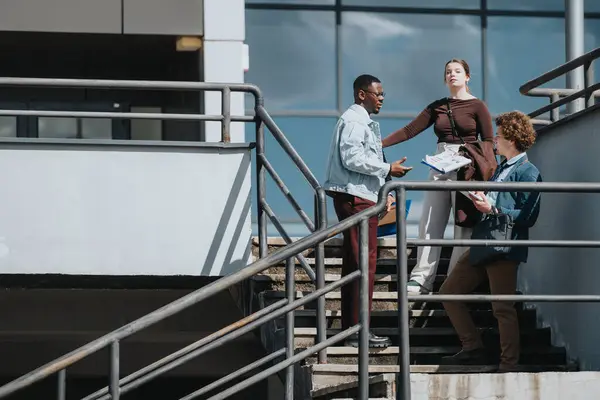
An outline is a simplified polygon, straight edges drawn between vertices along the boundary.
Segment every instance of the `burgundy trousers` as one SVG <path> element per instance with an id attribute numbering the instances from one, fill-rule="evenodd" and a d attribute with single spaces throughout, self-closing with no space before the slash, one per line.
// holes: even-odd
<path id="1" fill-rule="evenodd" d="M 341 287 L 341 297 L 342 329 L 345 330 L 359 323 L 359 280 L 357 279 Z M 342 277 L 347 275 L 359 269 L 359 226 L 357 225 L 343 232 L 343 252 Z M 337 193 L 334 197 L 334 206 L 339 222 L 374 205 L 374 202 L 350 195 L 341 193 Z M 369 247 L 369 313 L 371 309 L 377 260 L 377 237 L 378 217 L 376 215 L 369 220 L 369 231 L 368 235 Z"/>

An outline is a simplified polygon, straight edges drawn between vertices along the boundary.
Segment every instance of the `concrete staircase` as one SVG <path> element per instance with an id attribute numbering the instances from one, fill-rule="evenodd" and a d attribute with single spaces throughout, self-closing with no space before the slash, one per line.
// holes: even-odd
<path id="1" fill-rule="evenodd" d="M 440 382 L 435 380 L 445 379 L 444 387 L 452 388 L 452 379 L 492 372 L 496 366 L 493 362 L 489 365 L 467 367 L 439 365 L 441 356 L 453 354 L 460 350 L 460 343 L 441 304 L 436 302 L 410 302 L 410 352 L 413 393 L 418 386 L 423 390 L 419 399 L 468 398 L 457 393 L 455 397 L 445 391 L 438 396 Z M 380 239 L 377 270 L 371 326 L 374 333 L 391 337 L 394 346 L 384 349 L 371 349 L 370 354 L 370 394 L 372 398 L 388 399 L 395 398 L 395 375 L 398 371 L 397 363 L 399 353 L 397 328 L 398 324 L 395 239 Z M 357 388 L 357 349 L 340 345 L 328 349 L 328 364 L 316 364 L 316 355 L 296 368 L 296 399 L 331 399 L 354 398 Z M 560 371 L 574 371 L 578 368 L 567 360 L 566 349 L 552 345 L 550 328 L 537 328 L 536 311 L 517 304 L 520 319 L 522 348 L 521 363 L 523 372 Z M 264 307 L 284 297 L 285 274 L 284 265 L 271 268 L 253 279 L 253 291 L 255 295 L 255 307 Z M 499 345 L 497 325 L 489 303 L 471 303 L 472 314 L 490 354 L 490 360 L 497 360 L 499 353 Z M 295 334 L 295 345 L 298 350 L 313 345 L 316 337 L 316 302 L 296 311 Z M 341 239 L 333 238 L 326 243 L 326 282 L 333 282 L 341 277 Z M 269 352 L 284 347 L 284 319 L 265 325 L 261 331 L 261 338 Z M 328 337 L 340 331 L 340 292 L 330 292 L 326 297 Z M 298 298 L 314 290 L 314 286 L 301 267 L 296 265 L 296 289 Z M 452 248 L 444 248 L 434 290 L 438 289 L 445 278 Z M 280 238 L 269 238 L 269 250 L 273 251 L 286 244 Z M 409 270 L 414 268 L 416 251 L 409 249 Z M 314 262 L 312 250 L 304 253 L 310 263 Z M 464 389 L 464 382 L 455 387 Z M 253 252 L 257 252 L 255 239 Z M 483 286 L 480 291 L 488 290 Z"/>

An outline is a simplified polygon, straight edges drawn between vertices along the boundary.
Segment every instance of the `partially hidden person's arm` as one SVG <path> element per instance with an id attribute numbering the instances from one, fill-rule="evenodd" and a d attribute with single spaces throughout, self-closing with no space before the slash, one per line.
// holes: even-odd
<path id="1" fill-rule="evenodd" d="M 348 122 L 341 128 L 340 137 L 340 154 L 342 165 L 349 170 L 359 173 L 368 175 L 377 176 L 384 178 L 390 173 L 390 164 L 384 162 L 378 159 L 377 155 L 366 149 L 364 143 L 366 132 L 365 127 L 355 122 Z"/>
<path id="2" fill-rule="evenodd" d="M 493 142 L 494 134 L 493 130 L 492 119 L 489 110 L 485 104 L 486 103 L 481 102 L 477 110 L 476 115 L 477 132 L 479 132 L 482 141 Z"/>
<path id="3" fill-rule="evenodd" d="M 514 208 L 498 207 L 497 206 L 498 212 L 510 215 L 515 225 L 515 226 L 526 227 L 532 227 L 537 220 L 539 214 L 540 204 L 540 192 L 516 192 L 516 199 Z M 541 176 L 537 170 L 536 171 L 526 172 L 517 182 L 541 182 L 542 180 Z"/>
<path id="4" fill-rule="evenodd" d="M 434 123 L 433 112 L 432 107 L 427 107 L 412 121 L 404 127 L 392 133 L 382 140 L 382 144 L 384 148 L 406 141 L 414 137 L 428 128 Z"/>

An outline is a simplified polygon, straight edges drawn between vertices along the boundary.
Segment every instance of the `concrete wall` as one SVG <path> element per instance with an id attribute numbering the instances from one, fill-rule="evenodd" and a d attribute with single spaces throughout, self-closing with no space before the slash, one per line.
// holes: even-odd
<path id="1" fill-rule="evenodd" d="M 5 31 L 69 32 L 78 33 L 110 33 L 188 35 L 201 35 L 203 31 L 203 0 L 197 0 L 26 0 L 3 0 L 0 15 L 0 30 Z"/>
<path id="2" fill-rule="evenodd" d="M 532 162 L 539 168 L 545 182 L 597 182 L 600 169 L 600 158 L 597 153 L 600 146 L 600 109 L 597 106 L 539 131 L 537 142 L 528 153 Z M 520 267 L 520 286 L 527 294 L 573 294 L 600 295 L 600 269 L 598 264 L 600 249 L 531 248 L 529 262 Z M 552 326 L 554 339 L 558 344 L 566 346 L 570 357 L 579 359 L 582 369 L 600 370 L 600 348 L 597 343 L 600 330 L 600 303 L 541 303 L 537 305 L 543 325 Z M 542 195 L 540 217 L 531 234 L 532 239 L 598 240 L 600 236 L 600 194 L 558 194 L 546 193 Z"/>
<path id="3" fill-rule="evenodd" d="M 245 30 L 244 0 L 205 0 L 204 5 L 204 33 L 203 56 L 203 81 L 210 82 L 240 83 L 244 82 L 244 67 L 243 69 Z M 221 94 L 214 92 L 205 92 L 203 96 L 205 113 L 210 115 L 221 114 Z M 214 142 L 221 140 L 221 128 L 219 122 L 206 122 L 205 141 Z M 244 93 L 232 93 L 231 112 L 235 115 L 244 115 Z M 233 123 L 231 129 L 231 142 L 245 142 L 244 127 L 242 123 Z M 255 138 L 248 138 L 250 142 Z"/>
<path id="4" fill-rule="evenodd" d="M 229 146 L 194 143 L 109 141 L 55 141 L 35 139 L 4 139 L 0 144 L 0 186 L 2 190 L 0 207 L 0 274 L 50 273 L 108 275 L 224 275 L 247 265 L 250 249 L 250 149 L 245 145 Z"/>

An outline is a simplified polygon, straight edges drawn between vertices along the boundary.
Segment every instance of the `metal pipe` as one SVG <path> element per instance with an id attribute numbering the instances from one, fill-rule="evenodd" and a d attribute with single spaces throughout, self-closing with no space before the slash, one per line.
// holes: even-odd
<path id="1" fill-rule="evenodd" d="M 293 147 L 287 138 L 275 123 L 271 117 L 262 106 L 258 106 L 255 110 L 258 116 L 262 119 L 264 123 L 287 154 L 311 186 L 316 189 L 321 187 L 321 186 L 304 161 Z"/>
<path id="2" fill-rule="evenodd" d="M 257 197 L 257 218 L 259 242 L 259 257 L 264 259 L 268 254 L 267 218 L 267 216 L 262 206 L 262 202 L 266 197 L 266 183 L 265 168 L 263 162 L 265 158 L 265 142 L 264 129 L 262 121 L 259 117 L 255 117 L 256 143 L 256 161 Z"/>
<path id="3" fill-rule="evenodd" d="M 286 315 L 286 359 L 292 358 L 294 356 L 295 344 L 294 325 L 295 327 L 295 314 L 294 310 L 290 310 Z M 293 258 L 289 258 L 286 263 L 286 292 L 288 303 L 291 304 L 294 302 L 296 293 L 295 290 L 295 266 Z M 285 400 L 294 400 L 294 365 L 292 364 L 286 368 L 285 389 Z"/>
<path id="4" fill-rule="evenodd" d="M 335 344 L 345 339 L 360 330 L 360 326 L 357 325 L 335 335 L 323 342 L 309 348 L 297 354 L 290 359 L 287 359 L 243 381 L 218 394 L 211 397 L 207 400 L 220 400 L 231 396 L 280 371 L 285 368 L 298 362 L 319 351 Z"/>
<path id="5" fill-rule="evenodd" d="M 584 96 L 591 92 L 595 92 L 596 90 L 600 89 L 600 83 L 597 83 L 587 88 L 565 97 L 557 101 L 552 104 L 545 106 L 528 114 L 532 118 L 536 117 L 556 107 L 558 107 L 568 103 L 574 100 Z"/>
<path id="6" fill-rule="evenodd" d="M 110 396 L 111 400 L 119 400 L 120 394 L 119 378 L 120 372 L 120 356 L 119 341 L 115 340 L 111 345 L 110 350 L 110 382 L 109 380 Z"/>
<path id="7" fill-rule="evenodd" d="M 277 173 L 266 157 L 262 154 L 256 156 L 261 158 L 261 162 L 265 169 L 271 176 L 288 201 L 289 201 L 293 208 L 298 214 L 307 227 L 311 232 L 315 232 L 315 225 L 292 195 L 289 189 Z"/>
<path id="8" fill-rule="evenodd" d="M 584 54 L 584 0 L 565 0 L 565 29 L 566 59 L 567 63 L 580 57 Z M 566 80 L 568 88 L 580 90 L 584 88 L 584 75 L 582 66 L 578 66 L 567 73 Z M 584 108 L 584 100 L 577 98 L 567 106 L 567 114 L 573 114 L 580 111 Z"/>
<path id="9" fill-rule="evenodd" d="M 2 77 L 0 80 L 0 86 L 18 86 L 49 87 L 94 88 L 111 90 L 117 88 L 163 90 L 217 91 L 221 91 L 224 87 L 228 87 L 231 91 L 238 92 L 246 92 L 250 93 L 255 97 L 255 101 L 258 105 L 262 105 L 264 100 L 260 88 L 256 85 L 245 83 L 214 83 L 191 81 L 158 81 L 136 80 L 117 80 L 83 79 L 70 79 L 36 78 Z"/>
<path id="10" fill-rule="evenodd" d="M 316 321 L 317 334 L 316 343 L 320 343 L 326 340 L 326 331 L 327 327 L 326 322 L 326 299 L 322 297 L 317 300 Z M 324 242 L 319 242 L 315 247 L 316 288 L 323 288 L 325 285 Z M 319 197 L 319 189 L 315 196 L 315 215 L 316 229 L 319 230 L 326 228 L 326 217 L 324 218 L 323 206 L 324 200 Z M 327 364 L 327 350 L 324 349 L 318 352 L 317 361 L 320 364 Z"/>
<path id="11" fill-rule="evenodd" d="M 553 122 L 557 122 L 560 118 L 560 111 L 559 107 L 558 107 L 551 109 L 550 120 Z M 557 93 L 553 93 L 550 97 L 550 104 L 553 104 L 559 100 L 559 97 Z"/>
<path id="12" fill-rule="evenodd" d="M 182 357 L 189 354 L 211 342 L 226 335 L 247 324 L 257 320 L 286 305 L 288 300 L 282 299 L 262 309 L 211 334 L 165 357 L 130 374 L 119 381 L 119 385 L 123 386 L 141 377 Z M 95 400 L 109 393 L 109 388 L 105 387 L 85 397 L 81 400 Z M 129 391 L 124 389 L 123 393 Z"/>
<path id="13" fill-rule="evenodd" d="M 573 60 L 563 64 L 531 80 L 520 86 L 519 91 L 521 94 L 526 95 L 533 89 L 538 87 L 570 71 L 575 68 L 582 66 L 588 61 L 600 57 L 600 47 L 599 47 Z"/>
<path id="14" fill-rule="evenodd" d="M 24 110 L 14 110 L 4 109 L 0 111 L 0 116 L 27 116 L 50 117 L 66 117 L 110 119 L 132 119 L 155 120 L 174 120 L 197 121 L 224 121 L 223 115 L 207 115 L 172 113 L 142 113 L 120 112 L 105 112 L 71 111 Z M 252 122 L 254 119 L 250 116 L 230 116 L 230 121 L 241 122 Z"/>
<path id="15" fill-rule="evenodd" d="M 283 348 L 267 355 L 264 357 L 235 371 L 224 377 L 180 399 L 181 400 L 192 400 L 215 389 L 216 388 L 242 376 L 243 376 L 257 368 L 272 361 L 277 358 L 285 355 L 287 349 Z"/>
<path id="16" fill-rule="evenodd" d="M 500 246 L 525 247 L 580 248 L 596 248 L 600 247 L 600 241 L 596 241 L 574 240 L 570 241 L 556 240 L 492 240 L 470 239 L 407 239 L 407 244 L 419 246 L 460 246 L 477 247 Z"/>
<path id="17" fill-rule="evenodd" d="M 429 302 L 433 301 L 446 302 L 456 301 L 463 302 L 486 302 L 497 301 L 520 302 L 573 302 L 577 303 L 582 302 L 600 302 L 600 295 L 487 295 L 479 294 L 457 295 L 444 295 L 433 294 L 429 295 L 413 295 L 409 296 L 410 301 L 425 301 Z"/>
<path id="18" fill-rule="evenodd" d="M 285 230 L 278 218 L 274 213 L 269 204 L 263 198 L 262 204 L 262 208 L 284 240 L 289 244 L 293 242 Z M 301 266 L 305 271 L 312 281 L 315 282 L 316 278 L 315 272 L 312 269 L 302 254 L 300 253 L 295 255 Z"/>
<path id="19" fill-rule="evenodd" d="M 584 64 L 584 88 L 588 89 L 587 88 L 593 84 L 594 78 L 594 71 L 593 67 L 594 63 L 590 60 Z M 588 93 L 585 97 L 585 103 L 586 107 L 592 107 L 595 103 L 595 93 Z"/>
<path id="20" fill-rule="evenodd" d="M 360 327 L 359 335 L 358 358 L 358 400 L 368 400 L 369 394 L 369 321 L 370 316 L 369 301 L 369 219 L 360 220 L 359 231 L 359 268 L 360 272 L 359 287 L 359 319 L 358 323 Z"/>
<path id="21" fill-rule="evenodd" d="M 354 279 L 358 278 L 359 274 L 357 270 L 355 274 L 349 275 L 329 285 L 321 290 L 317 290 L 302 298 L 290 304 L 286 300 L 282 300 L 286 305 L 270 312 L 266 315 L 247 324 L 215 340 L 211 341 L 204 346 L 191 352 L 168 364 L 149 373 L 122 387 L 122 393 L 125 393 L 140 386 L 145 383 L 209 351 L 252 331 L 267 322 L 271 321 L 284 315 L 288 312 L 296 308 L 315 300 L 319 297 L 337 288 Z M 100 400 L 109 400 L 110 396 L 106 395 L 98 399 Z"/>
<path id="22" fill-rule="evenodd" d="M 409 322 L 408 297 L 406 287 L 408 279 L 408 266 L 406 220 L 406 192 L 404 188 L 396 189 L 396 221 L 397 233 L 396 237 L 397 259 L 397 298 L 398 312 L 399 352 L 398 361 L 399 369 L 396 395 L 396 399 L 411 400 L 410 363 L 410 343 Z"/>
<path id="23" fill-rule="evenodd" d="M 66 369 L 61 369 L 58 374 L 57 395 L 57 399 L 60 400 L 66 400 Z"/>
<path id="24" fill-rule="evenodd" d="M 222 130 L 221 137 L 222 142 L 226 143 L 230 143 L 231 139 L 230 133 L 231 119 L 232 121 L 231 110 L 231 91 L 228 87 L 224 87 L 221 92 L 222 102 L 222 115 L 223 117 L 221 123 Z"/>

